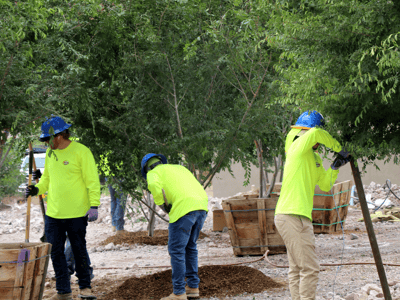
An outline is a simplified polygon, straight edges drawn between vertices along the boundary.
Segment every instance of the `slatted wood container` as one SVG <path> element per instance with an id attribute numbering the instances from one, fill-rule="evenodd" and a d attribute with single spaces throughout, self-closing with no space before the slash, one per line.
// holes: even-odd
<path id="1" fill-rule="evenodd" d="M 321 191 L 318 186 L 315 189 L 313 200 L 312 222 L 313 222 L 314 233 L 333 233 L 341 230 L 341 223 L 344 228 L 344 226 L 348 211 L 348 206 L 350 201 L 352 181 L 339 182 L 334 184 L 330 192 Z M 281 183 L 275 185 L 273 191 L 279 198 L 281 187 Z M 336 210 L 336 208 L 339 212 L 340 220 Z"/>
<path id="2" fill-rule="evenodd" d="M 236 256 L 249 255 L 263 255 L 268 249 L 271 254 L 284 253 L 286 250 L 284 243 L 275 226 L 274 221 L 274 213 L 277 200 L 276 196 L 267 199 L 257 198 L 259 195 L 244 195 L 246 196 L 232 198 L 222 201 L 222 205 L 234 253 Z"/>
<path id="3" fill-rule="evenodd" d="M 42 300 L 44 286 L 51 249 L 51 244 L 47 243 L 16 243 L 8 244 L 0 243 L 0 300 Z"/>
<path id="4" fill-rule="evenodd" d="M 314 233 L 332 233 L 340 231 L 342 225 L 344 229 L 345 221 L 347 216 L 351 193 L 352 181 L 344 181 L 333 185 L 332 192 L 323 192 L 317 187 L 315 191 L 312 217 L 313 221 Z"/>

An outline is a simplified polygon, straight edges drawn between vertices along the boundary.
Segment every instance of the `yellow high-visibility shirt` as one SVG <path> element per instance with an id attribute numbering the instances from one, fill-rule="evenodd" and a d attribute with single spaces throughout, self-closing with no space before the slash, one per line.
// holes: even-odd
<path id="1" fill-rule="evenodd" d="M 50 147 L 46 153 L 44 172 L 39 182 L 36 186 L 39 190 L 39 195 L 48 192 L 47 201 L 47 208 L 46 215 L 58 219 L 63 219 L 83 217 L 92 206 L 100 206 L 100 184 L 97 169 L 93 155 L 88 147 L 73 141 L 64 149 L 58 149 L 54 150 L 50 158 L 49 155 Z"/>
<path id="2" fill-rule="evenodd" d="M 326 171 L 322 164 L 322 160 L 317 152 L 311 148 L 318 143 L 322 144 L 336 152 L 340 152 L 342 147 L 329 133 L 322 129 L 318 128 L 312 128 L 293 142 L 294 138 L 302 129 L 293 129 L 288 133 L 285 146 L 286 154 L 286 160 L 281 192 L 275 210 L 275 214 L 291 214 L 304 216 L 312 220 L 313 199 L 315 187 L 317 183 L 322 191 L 330 191 L 337 178 L 339 170 L 333 170 L 330 168 Z"/>
<path id="3" fill-rule="evenodd" d="M 148 172 L 147 175 L 148 189 L 152 194 L 156 205 L 164 205 L 164 200 L 162 188 L 165 192 L 168 203 L 172 205 L 172 208 L 169 214 L 169 222 L 173 223 L 183 216 L 192 211 L 200 210 L 204 210 L 208 212 L 208 197 L 203 187 L 188 169 L 180 165 L 168 164 L 161 164 Z"/>

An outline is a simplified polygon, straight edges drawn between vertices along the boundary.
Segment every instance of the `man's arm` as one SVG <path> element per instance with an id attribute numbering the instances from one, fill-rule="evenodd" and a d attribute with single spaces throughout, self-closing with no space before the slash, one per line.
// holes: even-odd
<path id="1" fill-rule="evenodd" d="M 314 145 L 318 143 L 322 144 L 331 149 L 335 152 L 341 152 L 342 148 L 339 142 L 335 139 L 326 131 L 320 128 L 312 128 L 297 140 L 290 148 L 290 152 L 295 153 L 304 153 L 310 150 Z"/>
<path id="2" fill-rule="evenodd" d="M 88 148 L 83 152 L 82 159 L 82 174 L 83 180 L 88 191 L 88 196 L 91 207 L 98 207 L 100 204 L 100 184 L 99 177 L 97 169 L 93 155 Z"/>

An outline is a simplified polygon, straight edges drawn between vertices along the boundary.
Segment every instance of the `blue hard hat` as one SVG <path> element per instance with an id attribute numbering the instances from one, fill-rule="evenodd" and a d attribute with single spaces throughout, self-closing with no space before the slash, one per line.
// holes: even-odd
<path id="1" fill-rule="evenodd" d="M 47 119 L 46 121 L 42 123 L 41 129 L 42 133 L 39 138 L 40 141 L 44 141 L 48 138 L 53 135 L 55 135 L 71 127 L 71 124 L 67 124 L 61 117 L 56 116 L 52 116 L 52 117 Z M 53 128 L 54 133 L 50 133 L 50 128 Z"/>
<path id="2" fill-rule="evenodd" d="M 147 153 L 143 158 L 141 162 L 141 171 L 142 175 L 146 180 L 147 178 L 147 174 L 145 170 L 145 167 L 147 163 L 151 158 L 156 157 L 160 158 L 162 163 L 165 164 L 167 164 L 167 160 L 165 156 L 161 154 Z"/>
<path id="3" fill-rule="evenodd" d="M 300 115 L 295 125 L 291 126 L 292 128 L 301 129 L 309 129 L 315 127 L 323 127 L 325 123 L 324 118 L 320 113 L 314 110 L 315 111 L 306 111 Z"/>

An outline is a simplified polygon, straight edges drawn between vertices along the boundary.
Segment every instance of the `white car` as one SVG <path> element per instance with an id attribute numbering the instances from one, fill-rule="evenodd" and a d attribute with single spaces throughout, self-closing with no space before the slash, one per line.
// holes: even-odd
<path id="1" fill-rule="evenodd" d="M 21 173 L 25 174 L 26 178 L 26 181 L 18 187 L 18 190 L 22 192 L 25 191 L 26 188 L 28 184 L 29 176 L 29 155 L 26 155 L 22 160 L 22 162 L 20 170 Z M 34 153 L 34 156 L 36 165 L 36 169 L 39 169 L 43 175 L 45 162 L 46 153 Z"/>

